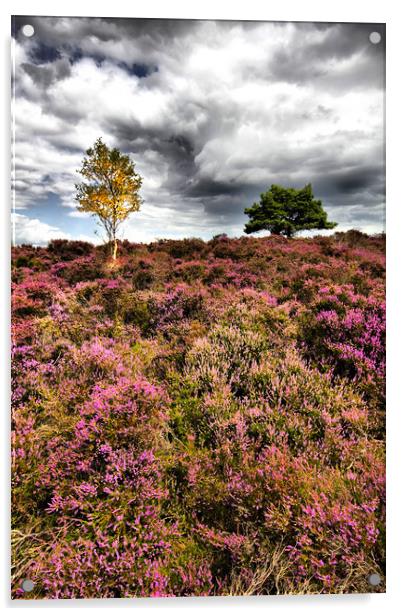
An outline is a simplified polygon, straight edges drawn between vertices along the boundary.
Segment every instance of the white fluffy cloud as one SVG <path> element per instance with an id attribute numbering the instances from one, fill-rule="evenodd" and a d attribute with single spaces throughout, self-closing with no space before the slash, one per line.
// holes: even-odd
<path id="1" fill-rule="evenodd" d="M 31 244 L 35 246 L 43 246 L 53 239 L 66 239 L 70 240 L 75 239 L 94 243 L 94 238 L 84 234 L 79 234 L 76 238 L 70 234 L 63 231 L 58 227 L 47 224 L 36 218 L 30 218 L 22 214 L 11 213 L 12 236 L 13 244 Z"/>
<path id="2" fill-rule="evenodd" d="M 12 228 L 13 244 L 21 244 L 44 245 L 53 239 L 72 239 L 70 235 L 58 228 L 47 224 L 35 218 L 29 218 L 25 215 L 13 213 L 12 216 Z"/>

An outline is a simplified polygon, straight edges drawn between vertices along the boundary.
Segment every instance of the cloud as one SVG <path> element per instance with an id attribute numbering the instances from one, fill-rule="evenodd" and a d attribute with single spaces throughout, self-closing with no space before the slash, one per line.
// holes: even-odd
<path id="1" fill-rule="evenodd" d="M 14 242 L 16 244 L 46 245 L 51 239 L 72 239 L 68 233 L 65 233 L 58 228 L 47 224 L 37 219 L 32 219 L 24 215 L 14 213 L 12 216 L 12 226 Z"/>
<path id="2" fill-rule="evenodd" d="M 170 236 L 210 236 L 218 232 L 241 233 L 245 220 L 244 211 L 272 182 L 299 187 L 310 181 L 317 197 L 322 198 L 332 220 L 345 221 L 352 226 L 376 225 L 382 229 L 384 195 L 384 27 L 380 24 L 332 24 L 80 18 L 17 17 L 14 25 L 15 47 L 15 193 L 17 210 L 27 213 L 50 194 L 58 194 L 60 206 L 75 212 L 74 186 L 84 151 L 100 136 L 110 145 L 130 154 L 144 179 L 142 193 L 145 201 L 141 213 L 125 226 L 130 239 Z M 20 26 L 28 21 L 35 26 L 35 36 L 30 39 L 23 37 Z M 372 30 L 382 33 L 381 45 L 372 45 L 367 38 Z M 62 227 L 59 232 L 68 234 L 70 229 Z"/>
<path id="3" fill-rule="evenodd" d="M 53 239 L 77 239 L 96 243 L 93 237 L 84 234 L 80 234 L 76 237 L 64 232 L 59 228 L 43 222 L 35 218 L 30 218 L 24 215 L 16 213 L 12 213 L 11 217 L 12 227 L 13 244 L 31 244 L 35 246 L 43 246 Z"/>
<path id="4" fill-rule="evenodd" d="M 272 56 L 269 63 L 270 74 L 279 81 L 283 80 L 300 85 L 312 84 L 323 87 L 330 88 L 334 93 L 354 89 L 381 88 L 383 85 L 384 71 L 379 69 L 384 62 L 385 44 L 385 26 L 381 24 L 370 24 L 366 23 L 356 24 L 322 24 L 314 24 L 290 25 L 290 37 Z M 377 46 L 370 43 L 369 36 L 373 29 L 382 35 L 382 43 Z"/>
<path id="5" fill-rule="evenodd" d="M 31 78 L 36 85 L 43 88 L 48 88 L 52 83 L 70 76 L 71 72 L 70 64 L 67 58 L 62 59 L 51 62 L 50 66 L 39 66 L 35 64 L 26 63 L 22 63 L 21 67 Z"/>

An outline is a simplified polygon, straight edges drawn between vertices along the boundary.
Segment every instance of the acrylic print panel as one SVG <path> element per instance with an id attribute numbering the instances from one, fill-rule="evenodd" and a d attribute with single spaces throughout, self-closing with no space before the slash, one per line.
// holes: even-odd
<path id="1" fill-rule="evenodd" d="M 12 19 L 14 159 L 12 278 L 12 597 L 19 599 L 350 593 L 380 593 L 385 591 L 384 196 L 384 24 L 290 23 L 17 16 Z"/>

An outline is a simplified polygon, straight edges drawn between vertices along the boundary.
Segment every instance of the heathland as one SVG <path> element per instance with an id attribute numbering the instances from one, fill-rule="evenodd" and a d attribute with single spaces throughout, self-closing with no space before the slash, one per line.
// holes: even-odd
<path id="1" fill-rule="evenodd" d="M 275 237 L 230 239 L 223 235 L 210 240 L 161 240 L 148 245 L 120 242 L 117 261 L 110 261 L 106 247 L 57 239 L 45 247 L 19 246 L 12 250 L 12 457 L 13 597 L 32 598 L 167 596 L 243 594 L 383 592 L 385 575 L 385 285 L 385 238 L 352 231 L 313 239 Z M 24 593 L 20 585 L 25 578 L 35 582 L 32 592 Z M 371 588 L 367 577 L 378 573 L 382 583 Z"/>

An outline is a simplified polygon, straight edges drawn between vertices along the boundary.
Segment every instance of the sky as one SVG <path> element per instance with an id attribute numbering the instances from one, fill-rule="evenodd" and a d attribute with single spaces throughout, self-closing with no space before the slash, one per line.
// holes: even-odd
<path id="1" fill-rule="evenodd" d="M 384 129 L 385 65 L 385 27 L 381 24 L 173 20 L 18 16 L 12 19 L 13 73 L 13 242 L 46 245 L 51 239 L 62 238 L 98 242 L 104 239 L 95 218 L 76 210 L 75 184 L 82 179 L 78 173 L 85 152 L 100 136 L 106 144 L 130 155 L 143 179 L 141 211 L 132 214 L 122 228 L 122 236 L 134 242 L 149 242 L 159 238 L 200 237 L 207 240 L 220 232 L 239 237 L 248 219 L 243 211 L 274 183 L 299 188 L 311 182 L 315 198 L 321 199 L 330 221 L 337 221 L 340 232 L 353 228 L 369 233 L 385 231 L 385 142 Z M 25 37 L 23 25 L 33 25 L 34 35 Z M 369 39 L 372 32 L 380 33 L 381 41 L 375 44 Z"/>

